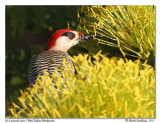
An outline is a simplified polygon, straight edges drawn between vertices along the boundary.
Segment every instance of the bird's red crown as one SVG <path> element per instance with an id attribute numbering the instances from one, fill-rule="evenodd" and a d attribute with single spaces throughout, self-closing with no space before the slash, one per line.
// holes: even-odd
<path id="1" fill-rule="evenodd" d="M 48 50 L 56 45 L 56 40 L 65 32 L 69 32 L 74 30 L 66 29 L 62 29 L 60 30 L 59 30 L 53 33 L 48 40 L 47 47 L 46 46 L 46 51 L 48 51 Z"/>

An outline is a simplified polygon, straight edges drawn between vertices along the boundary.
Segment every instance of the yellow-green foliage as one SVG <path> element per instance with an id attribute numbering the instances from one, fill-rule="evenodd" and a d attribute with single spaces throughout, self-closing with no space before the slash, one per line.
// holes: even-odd
<path id="1" fill-rule="evenodd" d="M 145 63 L 141 64 L 139 60 L 134 62 L 130 60 L 126 60 L 114 58 L 110 59 L 103 55 L 99 54 L 94 56 L 95 61 L 91 62 L 91 58 L 87 55 L 82 56 L 82 55 L 75 56 L 72 60 L 76 63 L 76 67 L 78 72 L 77 76 L 73 76 L 72 72 L 63 72 L 64 79 L 60 78 L 55 72 L 50 79 L 48 73 L 44 76 L 40 76 L 43 80 L 36 79 L 37 81 L 33 88 L 29 87 L 25 91 L 20 90 L 21 95 L 18 99 L 18 103 L 13 103 L 13 107 L 9 109 L 11 114 L 7 117 L 19 117 L 38 118 L 42 117 L 49 118 L 155 118 L 155 76 L 153 67 Z M 57 87 L 53 86 L 53 81 L 55 82 Z"/>
<path id="2" fill-rule="evenodd" d="M 93 33 L 102 35 L 105 37 L 102 39 L 100 39 L 99 43 L 107 45 L 114 47 L 118 47 L 121 52 L 124 56 L 129 55 L 134 57 L 138 57 L 143 60 L 148 60 L 150 64 L 154 64 L 155 52 L 155 7 L 150 5 L 151 6 L 146 6 L 140 5 L 142 6 L 83 6 L 81 9 L 81 14 L 78 13 L 78 17 L 80 21 L 80 23 L 78 27 L 79 30 L 84 30 L 88 33 Z M 86 15 L 84 17 L 79 15 Z"/>

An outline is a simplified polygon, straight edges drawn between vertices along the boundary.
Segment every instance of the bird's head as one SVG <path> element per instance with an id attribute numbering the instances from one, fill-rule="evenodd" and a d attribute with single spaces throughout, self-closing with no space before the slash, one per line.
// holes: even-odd
<path id="1" fill-rule="evenodd" d="M 48 40 L 46 51 L 54 50 L 58 50 L 66 52 L 73 46 L 84 40 L 93 39 L 93 35 L 89 35 L 89 34 L 86 35 L 76 31 L 67 29 L 62 29 L 60 30 L 59 30 L 53 33 Z"/>

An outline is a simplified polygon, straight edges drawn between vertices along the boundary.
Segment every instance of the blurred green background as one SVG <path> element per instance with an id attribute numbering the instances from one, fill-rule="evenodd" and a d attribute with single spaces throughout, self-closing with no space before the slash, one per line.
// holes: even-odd
<path id="1" fill-rule="evenodd" d="M 69 22 L 69 25 L 71 29 L 76 29 L 76 28 L 78 24 L 77 15 L 77 11 L 79 11 L 81 7 L 82 6 L 6 6 L 6 49 L 5 54 L 6 66 L 6 77 L 5 75 L 6 81 L 6 110 L 12 101 L 16 101 L 18 95 L 19 96 L 20 95 L 19 90 L 19 89 L 23 89 L 29 86 L 27 74 L 28 74 L 28 68 L 29 62 L 32 56 L 44 50 L 46 46 L 46 43 L 49 37 L 54 31 L 65 28 L 69 28 L 67 22 Z M 73 50 L 75 49 L 81 51 L 87 52 L 82 48 L 78 46 L 76 46 Z M 69 53 L 73 53 L 71 50 Z M 75 54 L 77 53 L 76 51 Z"/>

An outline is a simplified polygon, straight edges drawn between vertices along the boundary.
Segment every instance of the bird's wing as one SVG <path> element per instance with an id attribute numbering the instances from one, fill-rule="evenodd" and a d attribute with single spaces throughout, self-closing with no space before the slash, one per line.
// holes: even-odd
<path id="1" fill-rule="evenodd" d="M 61 70 L 63 70 L 63 61 L 64 59 L 69 63 L 71 64 L 71 69 L 72 67 L 75 73 L 74 65 L 70 58 L 69 59 L 68 54 L 60 51 L 46 51 L 44 52 L 43 52 L 33 57 L 32 58 L 30 62 L 28 73 L 28 76 L 30 85 L 33 85 L 34 84 L 36 80 L 39 75 L 43 75 L 44 73 L 42 72 L 49 72 L 51 75 L 54 71 L 56 67 L 57 69 L 56 68 L 57 72 L 61 75 L 62 78 Z"/>

